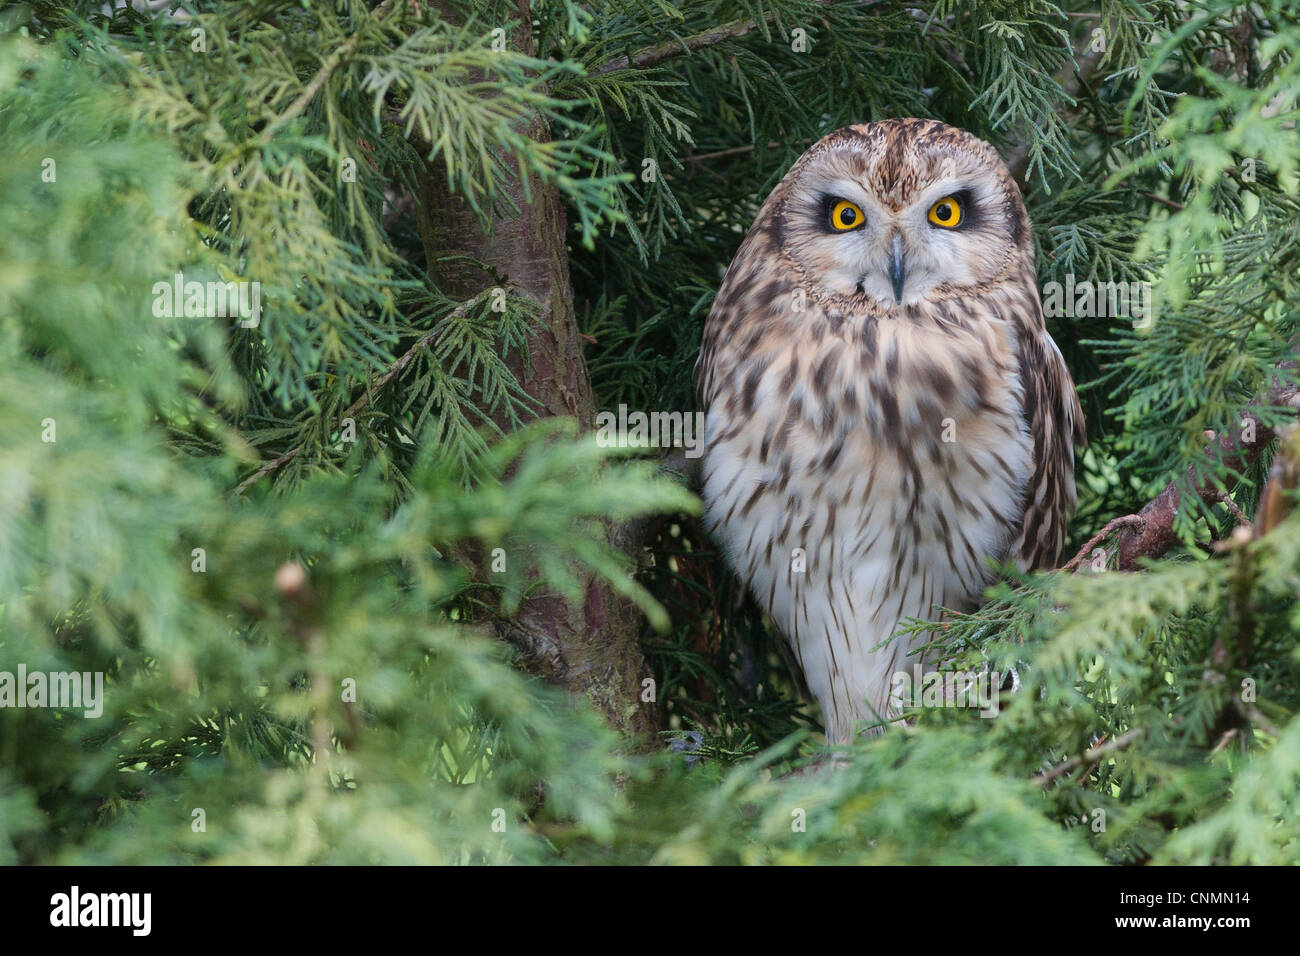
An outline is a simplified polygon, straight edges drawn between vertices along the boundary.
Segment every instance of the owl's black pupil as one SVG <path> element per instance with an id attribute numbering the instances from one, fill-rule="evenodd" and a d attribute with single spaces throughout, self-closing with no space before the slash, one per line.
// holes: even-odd
<path id="1" fill-rule="evenodd" d="M 856 218 L 856 214 L 853 209 L 847 208 L 841 211 L 842 222 L 846 225 L 852 225 Z"/>
<path id="2" fill-rule="evenodd" d="M 936 212 L 936 216 L 941 220 L 946 221 L 951 218 L 951 208 L 949 204 L 945 203 L 940 205 Z"/>

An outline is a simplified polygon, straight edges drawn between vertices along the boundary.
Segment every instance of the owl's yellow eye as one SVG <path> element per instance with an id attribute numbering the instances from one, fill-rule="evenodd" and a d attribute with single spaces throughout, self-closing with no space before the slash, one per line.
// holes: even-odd
<path id="1" fill-rule="evenodd" d="M 941 199 L 930 208 L 928 215 L 929 222 L 935 225 L 946 228 L 953 228 L 960 224 L 964 215 L 960 204 L 954 196 Z"/>
<path id="2" fill-rule="evenodd" d="M 860 208 L 855 204 L 846 200 L 839 200 L 832 206 L 830 219 L 832 227 L 838 231 L 847 231 L 855 229 L 864 224 L 865 218 Z"/>

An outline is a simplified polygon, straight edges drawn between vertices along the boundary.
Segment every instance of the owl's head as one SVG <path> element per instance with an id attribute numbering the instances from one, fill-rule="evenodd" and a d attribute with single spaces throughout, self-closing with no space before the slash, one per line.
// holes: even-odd
<path id="1" fill-rule="evenodd" d="M 1033 259 L 1028 220 L 1018 188 L 995 150 L 976 136 L 934 120 L 894 119 L 840 129 L 817 142 L 797 161 L 770 199 L 774 239 L 802 284 L 813 295 L 852 307 L 874 306 L 882 310 L 969 294 L 976 287 L 1000 281 Z"/>

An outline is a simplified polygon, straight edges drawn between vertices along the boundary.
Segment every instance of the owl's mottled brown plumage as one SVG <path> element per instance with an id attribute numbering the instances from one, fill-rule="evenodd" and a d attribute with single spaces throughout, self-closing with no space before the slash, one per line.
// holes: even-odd
<path id="1" fill-rule="evenodd" d="M 904 617 L 932 618 L 935 605 L 958 609 L 974 605 L 990 580 L 990 562 L 1011 557 L 1027 570 L 1052 566 L 1075 503 L 1073 444 L 1083 442 L 1082 416 L 1069 373 L 1045 328 L 1035 277 L 1031 228 L 1017 187 L 993 148 L 972 135 L 938 122 L 905 118 L 851 127 L 827 135 L 800 158 L 766 200 L 723 280 L 706 325 L 696 376 L 706 417 L 704 488 L 708 525 L 737 571 L 786 637 L 803 676 L 822 709 L 831 740 L 846 741 L 855 723 L 897 712 L 889 691 L 894 672 L 913 667 L 904 638 L 880 648 Z M 846 201 L 852 226 L 841 231 L 831 222 Z M 937 205 L 947 197 L 961 215 Z"/>

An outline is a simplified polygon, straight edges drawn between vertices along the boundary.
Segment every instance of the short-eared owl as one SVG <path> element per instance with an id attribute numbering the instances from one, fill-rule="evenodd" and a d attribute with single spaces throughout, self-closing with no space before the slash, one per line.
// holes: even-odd
<path id="1" fill-rule="evenodd" d="M 809 689 L 821 707 L 830 741 L 848 741 L 858 720 L 874 722 L 899 710 L 890 690 L 895 672 L 913 667 L 908 640 L 887 641 L 903 617 L 933 618 L 935 605 L 959 610 L 974 605 L 991 579 L 990 562 L 1011 559 L 1027 570 L 1053 566 L 1075 503 L 1074 444 L 1084 442 L 1082 415 L 1071 377 L 1046 330 L 1037 289 L 1031 228 L 1018 188 L 993 147 L 963 131 L 932 120 L 898 119 L 839 129 L 809 148 L 770 195 L 728 269 L 705 327 L 696 376 L 706 417 L 704 488 L 708 524 L 734 569 L 784 634 Z"/>

